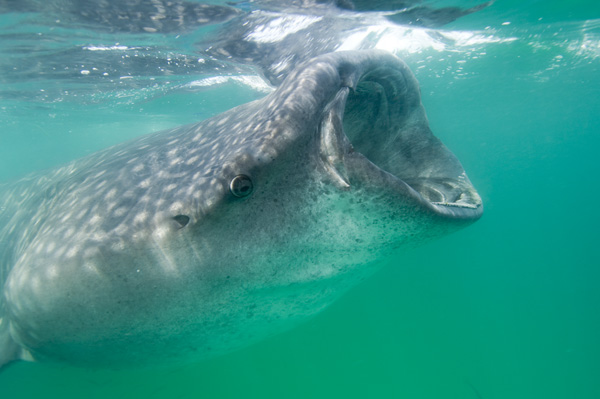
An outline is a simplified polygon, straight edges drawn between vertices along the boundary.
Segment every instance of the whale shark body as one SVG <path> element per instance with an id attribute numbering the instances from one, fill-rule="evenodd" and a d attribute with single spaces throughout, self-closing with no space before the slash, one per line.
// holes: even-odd
<path id="1" fill-rule="evenodd" d="M 401 60 L 385 52 L 371 50 L 325 54 L 299 65 L 272 94 L 202 122 L 133 139 L 44 173 L 35 174 L 0 188 L 0 284 L 0 365 L 18 359 L 72 363 L 85 366 L 132 366 L 189 362 L 233 350 L 294 326 L 321 311 L 343 293 L 375 271 L 382 261 L 404 248 L 447 234 L 476 220 L 482 213 L 482 202 L 457 158 L 431 133 L 415 77 Z"/>

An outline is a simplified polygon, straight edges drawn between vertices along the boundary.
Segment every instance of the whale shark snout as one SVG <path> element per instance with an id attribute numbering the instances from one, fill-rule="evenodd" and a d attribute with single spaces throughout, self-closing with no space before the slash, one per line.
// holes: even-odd
<path id="1" fill-rule="evenodd" d="M 431 133 L 421 101 L 417 80 L 402 61 L 383 51 L 329 53 L 302 64 L 270 95 L 199 123 L 149 135 L 110 148 L 45 173 L 36 174 L 2 188 L 0 242 L 6 243 L 0 270 L 4 285 L 0 314 L 0 361 L 5 363 L 16 358 L 68 362 L 88 366 L 121 366 L 189 362 L 230 351 L 292 327 L 317 313 L 372 272 L 392 253 L 453 231 L 477 219 L 482 213 L 481 200 L 456 157 Z"/>

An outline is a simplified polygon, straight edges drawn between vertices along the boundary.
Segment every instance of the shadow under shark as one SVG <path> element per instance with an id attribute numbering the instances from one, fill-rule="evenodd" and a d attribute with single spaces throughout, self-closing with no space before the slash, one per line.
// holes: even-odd
<path id="1" fill-rule="evenodd" d="M 114 367 L 185 363 L 234 350 L 294 326 L 321 311 L 343 293 L 374 272 L 382 262 L 397 251 L 455 231 L 482 216 L 482 202 L 457 159 L 430 131 L 416 78 L 402 61 L 387 53 L 375 50 L 324 54 L 301 65 L 270 95 L 199 123 L 145 136 L 107 149 L 45 173 L 35 174 L 0 188 L 0 277 L 3 288 L 0 305 L 0 365 L 19 359 Z"/>

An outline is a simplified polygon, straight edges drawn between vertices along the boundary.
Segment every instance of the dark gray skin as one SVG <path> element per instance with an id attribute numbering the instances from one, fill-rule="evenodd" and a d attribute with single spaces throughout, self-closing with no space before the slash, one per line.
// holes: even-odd
<path id="1" fill-rule="evenodd" d="M 192 362 L 239 348 L 294 326 L 311 317 L 370 274 L 391 254 L 462 228 L 482 216 L 482 202 L 457 159 L 430 131 L 415 77 L 402 61 L 381 50 L 326 54 L 299 66 L 272 94 L 205 121 L 142 137 L 110 148 L 51 171 L 0 187 L 0 275 L 3 286 L 0 307 L 0 365 L 18 359 L 74 363 L 78 365 L 118 367 Z"/>

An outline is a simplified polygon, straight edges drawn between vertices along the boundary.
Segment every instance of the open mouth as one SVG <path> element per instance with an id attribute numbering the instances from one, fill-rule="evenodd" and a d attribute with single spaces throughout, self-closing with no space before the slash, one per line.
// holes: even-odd
<path id="1" fill-rule="evenodd" d="M 474 219 L 480 217 L 483 209 L 481 198 L 469 180 L 460 162 L 430 130 L 425 111 L 421 103 L 419 86 L 413 74 L 402 62 L 393 66 L 381 66 L 364 72 L 353 87 L 343 87 L 328 105 L 321 123 L 321 155 L 325 165 L 341 186 L 350 187 L 349 169 L 359 165 L 355 158 L 360 157 L 362 164 L 361 169 L 370 168 L 386 174 L 386 180 L 402 186 L 404 192 L 422 206 L 439 215 L 463 219 Z"/>

